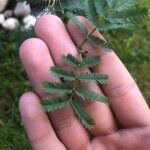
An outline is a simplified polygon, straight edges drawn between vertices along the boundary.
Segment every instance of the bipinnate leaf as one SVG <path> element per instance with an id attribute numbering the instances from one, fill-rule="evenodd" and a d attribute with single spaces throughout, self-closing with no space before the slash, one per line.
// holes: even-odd
<path id="1" fill-rule="evenodd" d="M 68 106 L 69 104 L 69 100 L 68 96 L 62 96 L 58 97 L 51 97 L 46 99 L 42 101 L 42 106 L 44 110 L 48 112 L 53 111 L 57 109 L 60 109 Z"/>
<path id="2" fill-rule="evenodd" d="M 65 55 L 62 56 L 64 61 L 68 64 L 72 66 L 76 66 L 74 67 L 81 65 L 81 61 L 77 58 L 70 54 L 66 55 L 68 56 L 63 56 Z"/>
<path id="3" fill-rule="evenodd" d="M 74 72 L 65 70 L 57 67 L 52 67 L 51 69 L 51 73 L 55 76 L 62 78 L 66 80 L 74 81 L 77 77 L 76 76 Z"/>
<path id="4" fill-rule="evenodd" d="M 95 124 L 93 119 L 89 114 L 80 103 L 80 102 L 76 100 L 72 100 L 70 103 L 75 113 L 78 117 L 82 123 L 85 127 L 86 128 L 90 130 L 93 129 Z"/>
<path id="5" fill-rule="evenodd" d="M 93 67 L 100 63 L 100 57 L 98 56 L 90 56 L 85 58 L 84 58 L 81 63 L 82 66 L 87 67 Z"/>
<path id="6" fill-rule="evenodd" d="M 43 84 L 43 88 L 45 92 L 52 93 L 65 94 L 65 93 L 70 94 L 72 92 L 72 88 L 68 85 L 66 83 L 54 82 L 44 81 Z"/>
<path id="7" fill-rule="evenodd" d="M 106 51 L 112 51 L 112 47 L 111 44 L 106 41 L 104 41 L 104 40 L 99 38 L 99 37 L 92 35 L 88 37 L 88 39 L 91 43 L 92 41 L 92 45 L 93 44 L 97 47 L 99 47 Z"/>
<path id="8" fill-rule="evenodd" d="M 86 73 L 81 73 L 79 79 L 80 81 L 87 82 L 97 82 L 101 84 L 106 84 L 108 81 L 108 76 L 104 74 L 100 74 L 96 73 L 84 72 Z"/>
<path id="9" fill-rule="evenodd" d="M 77 88 L 79 89 L 75 89 L 77 90 L 75 91 L 78 96 L 79 96 L 84 100 L 89 99 L 93 101 L 96 101 L 108 104 L 109 102 L 108 98 L 105 96 L 94 91 L 88 90 L 90 89 L 82 88 Z"/>

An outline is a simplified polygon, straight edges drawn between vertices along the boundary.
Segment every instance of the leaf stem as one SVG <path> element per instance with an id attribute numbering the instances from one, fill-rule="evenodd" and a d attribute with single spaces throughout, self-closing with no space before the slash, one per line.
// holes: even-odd
<path id="1" fill-rule="evenodd" d="M 87 52 L 83 50 L 82 49 L 83 45 L 85 44 L 88 39 L 88 37 L 92 35 L 96 30 L 96 28 L 94 28 L 86 37 L 81 44 L 77 47 L 79 54 L 79 58 L 82 62 L 83 55 Z M 77 85 L 79 81 L 79 80 L 77 77 L 74 83 L 73 89 L 71 94 L 70 97 L 69 101 L 72 101 L 74 95 L 77 87 Z M 77 76 L 81 75 L 80 74 L 80 66 L 81 65 L 77 66 L 76 70 L 77 68 Z"/>
<path id="2" fill-rule="evenodd" d="M 83 41 L 78 47 L 79 50 L 82 50 L 82 48 L 85 43 L 88 39 L 88 37 L 92 35 L 96 30 L 96 28 L 94 28 L 86 37 Z M 80 52 L 79 51 L 79 53 L 80 53 Z"/>

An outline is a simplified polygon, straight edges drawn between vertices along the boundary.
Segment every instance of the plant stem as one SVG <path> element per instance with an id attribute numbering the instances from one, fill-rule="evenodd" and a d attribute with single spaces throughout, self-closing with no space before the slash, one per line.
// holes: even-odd
<path id="1" fill-rule="evenodd" d="M 85 55 L 86 51 L 82 50 L 83 45 L 85 44 L 88 39 L 88 37 L 92 35 L 96 30 L 96 28 L 94 28 L 86 37 L 80 45 L 78 46 L 77 47 L 79 54 L 79 60 L 82 61 L 83 55 L 84 53 Z M 73 96 L 75 93 L 77 86 L 77 85 L 79 81 L 79 79 L 77 78 L 74 83 L 73 89 L 71 94 L 70 97 L 69 101 L 72 101 L 73 97 Z M 82 67 L 78 66 L 77 66 L 76 70 L 77 68 L 77 74 L 79 77 L 80 73 L 80 68 Z"/>
<path id="2" fill-rule="evenodd" d="M 79 50 L 81 50 L 83 46 L 88 39 L 88 37 L 90 37 L 96 30 L 96 28 L 94 28 L 86 37 L 83 41 L 78 47 Z M 79 51 L 79 53 L 80 53 L 80 52 Z"/>

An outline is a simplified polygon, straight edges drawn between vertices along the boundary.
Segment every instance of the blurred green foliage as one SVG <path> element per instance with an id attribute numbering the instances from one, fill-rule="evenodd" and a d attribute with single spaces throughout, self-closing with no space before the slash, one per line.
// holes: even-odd
<path id="1" fill-rule="evenodd" d="M 1 30 L 0 33 L 0 150 L 26 150 L 28 149 L 28 145 L 26 143 L 26 139 L 21 125 L 21 121 L 19 116 L 18 103 L 19 96 L 25 91 L 29 90 L 30 89 L 30 85 L 27 79 L 23 69 L 21 66 L 18 55 L 17 40 L 19 36 L 19 32 L 17 31 L 9 32 L 11 31 L 5 31 Z"/>
<path id="2" fill-rule="evenodd" d="M 18 55 L 18 50 L 17 41 L 20 36 L 20 32 L 16 31 L 5 31 L 0 29 L 0 150 L 26 150 L 30 149 L 27 143 L 19 114 L 18 106 L 18 102 L 19 98 L 22 93 L 31 89 L 31 86 L 27 79 L 23 69 L 20 62 Z M 127 67 L 137 82 L 147 101 L 150 105 L 150 44 L 150 19 L 146 19 L 142 24 L 137 25 L 133 32 L 120 30 L 121 31 L 114 31 L 107 34 L 107 38 L 111 38 L 115 51 Z M 150 8 L 150 1 L 148 0 L 139 1 L 140 5 L 146 6 Z"/>

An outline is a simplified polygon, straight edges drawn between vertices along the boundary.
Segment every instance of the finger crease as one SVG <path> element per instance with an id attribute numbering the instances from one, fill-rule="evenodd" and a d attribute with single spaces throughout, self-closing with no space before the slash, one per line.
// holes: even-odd
<path id="1" fill-rule="evenodd" d="M 55 130 L 57 131 L 61 130 L 65 128 L 68 128 L 70 125 L 71 127 L 71 125 L 75 120 L 76 119 L 75 115 L 72 115 L 68 117 L 56 123 L 58 124 L 54 125 Z"/>
<path id="2" fill-rule="evenodd" d="M 136 84 L 133 80 L 132 82 L 125 84 L 120 85 L 114 88 L 107 93 L 109 93 L 108 96 L 110 98 L 120 98 L 128 94 L 130 90 L 136 87 Z"/>
<path id="3" fill-rule="evenodd" d="M 39 138 L 34 138 L 30 140 L 31 143 L 36 144 L 42 143 L 44 141 L 50 137 L 51 137 L 51 133 L 49 132 L 45 133 L 42 137 L 41 135 Z"/>

